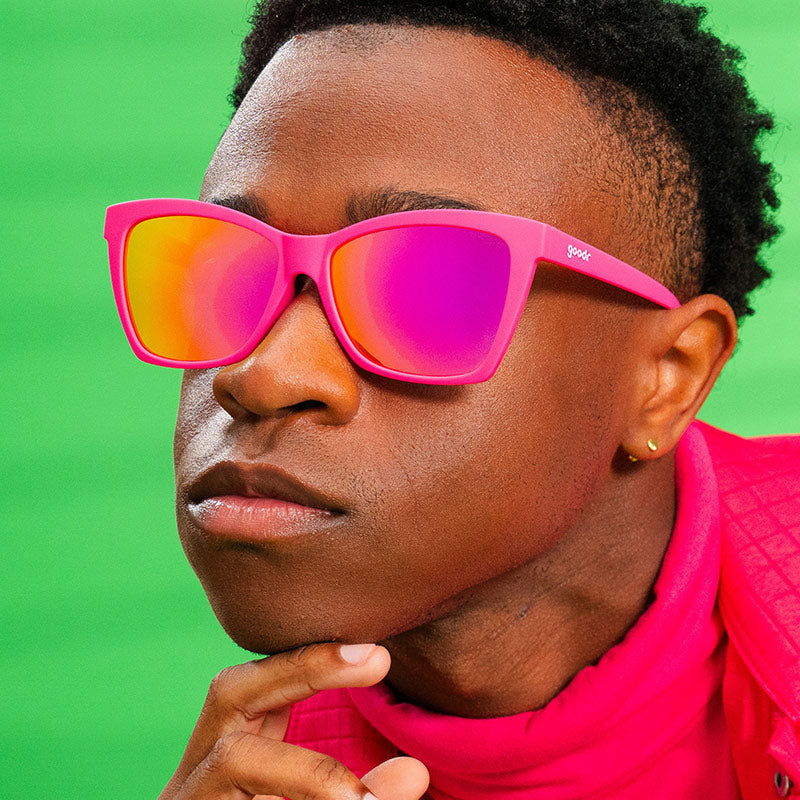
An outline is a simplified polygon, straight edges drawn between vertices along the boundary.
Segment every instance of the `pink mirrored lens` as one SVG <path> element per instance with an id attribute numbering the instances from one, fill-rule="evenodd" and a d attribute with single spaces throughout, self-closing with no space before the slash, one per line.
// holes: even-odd
<path id="1" fill-rule="evenodd" d="M 482 362 L 494 341 L 507 297 L 510 267 L 510 254 L 507 244 L 500 237 L 485 232 L 448 226 L 431 225 L 402 227 L 365 234 L 342 245 L 332 255 L 331 274 L 334 298 L 345 328 L 360 350 L 370 359 L 388 368 L 413 375 L 453 376 L 471 372 Z"/>
<path id="2" fill-rule="evenodd" d="M 155 355 L 183 361 L 203 361 L 228 357 L 247 343 L 262 317 L 275 281 L 278 263 L 277 248 L 259 234 L 229 222 L 197 216 L 166 216 L 143 220 L 132 228 L 125 245 L 124 276 L 128 306 L 133 324 L 143 346 Z"/>

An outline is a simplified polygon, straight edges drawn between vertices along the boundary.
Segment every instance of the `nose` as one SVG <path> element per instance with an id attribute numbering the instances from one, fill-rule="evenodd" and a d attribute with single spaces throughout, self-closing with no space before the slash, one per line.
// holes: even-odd
<path id="1" fill-rule="evenodd" d="M 252 353 L 241 361 L 222 368 L 213 379 L 213 393 L 218 403 L 235 420 L 262 418 L 279 418 L 293 414 L 306 414 L 319 424 L 343 425 L 357 413 L 360 401 L 360 380 L 355 366 L 341 347 L 329 323 L 316 286 L 310 279 L 304 277 L 303 286 Z"/>

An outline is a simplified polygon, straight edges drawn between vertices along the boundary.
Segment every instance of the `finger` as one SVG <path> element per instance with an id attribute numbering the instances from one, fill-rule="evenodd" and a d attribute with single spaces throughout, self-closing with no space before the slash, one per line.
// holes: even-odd
<path id="1" fill-rule="evenodd" d="M 340 646 L 333 642 L 306 646 L 224 669 L 213 680 L 199 718 L 181 761 L 167 788 L 179 786 L 185 778 L 206 756 L 220 737 L 237 730 L 253 733 L 260 730 L 263 735 L 282 740 L 290 715 L 283 709 L 324 689 L 348 686 L 367 686 L 377 682 L 387 673 L 391 659 L 385 648 L 375 646 L 364 661 L 355 665 L 345 661 L 340 654 Z"/>
<path id="2" fill-rule="evenodd" d="M 397 757 L 388 760 L 377 766 L 362 777 L 362 781 L 379 800 L 419 800 L 427 790 L 430 782 L 430 776 L 428 770 L 422 762 L 414 758 L 408 757 Z"/>
<path id="3" fill-rule="evenodd" d="M 291 713 L 291 706 L 285 706 L 278 709 L 271 710 L 266 713 L 261 723 L 258 733 L 263 736 L 279 740 L 284 740 L 287 731 Z"/>
<path id="4" fill-rule="evenodd" d="M 267 711 L 262 720 L 259 730 L 260 735 L 280 740 L 285 738 L 291 712 L 291 705 L 310 696 L 323 689 L 351 686 L 368 686 L 378 682 L 387 674 L 392 659 L 387 650 L 381 646 L 369 645 L 355 645 L 345 646 L 350 650 L 346 662 L 341 655 L 341 645 L 336 645 L 334 651 L 337 665 L 334 669 L 344 670 L 344 672 L 326 673 L 319 682 L 315 682 L 314 687 L 301 687 L 303 691 L 302 696 L 295 697 L 289 704 Z M 359 650 L 361 660 L 355 663 L 359 657 Z"/>
<path id="5" fill-rule="evenodd" d="M 277 739 L 284 737 L 288 723 L 290 706 L 324 689 L 372 685 L 382 679 L 388 671 L 391 661 L 388 650 L 376 645 L 360 664 L 352 664 L 344 660 L 337 643 L 322 643 L 306 646 L 224 669 L 213 680 L 199 718 L 177 770 L 161 797 L 168 798 L 210 751 L 221 737 L 236 730 Z"/>
<path id="6" fill-rule="evenodd" d="M 304 748 L 253 734 L 235 732 L 222 737 L 207 756 L 192 772 L 176 796 L 174 800 L 249 800 L 258 794 L 294 800 L 363 800 L 369 796 L 368 787 L 340 762 L 329 756 Z"/>

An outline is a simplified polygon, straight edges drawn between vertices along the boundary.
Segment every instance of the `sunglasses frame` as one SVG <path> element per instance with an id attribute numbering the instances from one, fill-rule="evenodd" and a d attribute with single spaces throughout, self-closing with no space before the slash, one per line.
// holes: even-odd
<path id="1" fill-rule="evenodd" d="M 104 234 L 108 244 L 113 290 L 122 325 L 135 355 L 146 363 L 179 368 L 200 369 L 234 364 L 251 354 L 295 296 L 294 282 L 297 275 L 308 275 L 315 283 L 329 322 L 346 354 L 360 367 L 375 374 L 409 382 L 448 385 L 476 383 L 492 378 L 509 346 L 527 300 L 538 263 L 542 260 L 595 278 L 670 309 L 681 304 L 668 289 L 652 277 L 606 253 L 547 224 L 535 220 L 493 212 L 459 209 L 438 209 L 404 211 L 371 218 L 327 234 L 303 235 L 285 233 L 254 217 L 227 207 L 199 200 L 164 198 L 128 201 L 107 207 Z M 508 295 L 495 338 L 482 363 L 470 372 L 457 375 L 418 375 L 397 371 L 372 362 L 352 342 L 339 316 L 331 284 L 331 258 L 338 246 L 370 232 L 423 225 L 448 226 L 495 234 L 506 242 L 510 253 Z M 148 351 L 139 340 L 129 310 L 125 292 L 124 261 L 127 238 L 135 224 L 151 218 L 188 215 L 230 222 L 268 238 L 278 250 L 278 271 L 273 290 L 255 332 L 241 348 L 222 359 L 189 362 L 161 357 Z"/>

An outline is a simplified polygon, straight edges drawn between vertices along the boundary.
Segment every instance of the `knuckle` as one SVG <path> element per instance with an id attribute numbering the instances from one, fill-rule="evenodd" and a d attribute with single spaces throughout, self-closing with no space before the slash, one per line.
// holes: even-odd
<path id="1" fill-rule="evenodd" d="M 304 645 L 285 653 L 285 664 L 290 667 L 301 667 L 307 665 L 310 659 L 309 653 L 313 651 L 311 645 Z"/>
<path id="2" fill-rule="evenodd" d="M 236 694 L 236 689 L 246 678 L 248 670 L 252 669 L 252 662 L 229 666 L 219 671 L 213 678 L 210 684 L 206 700 L 206 705 L 225 706 L 230 705 Z"/>
<path id="3" fill-rule="evenodd" d="M 327 755 L 317 754 L 317 758 L 311 766 L 311 774 L 313 778 L 313 788 L 307 791 L 303 800 L 332 800 L 340 798 L 342 786 L 352 786 L 354 798 L 358 796 L 355 776 L 342 763 Z"/>
<path id="4" fill-rule="evenodd" d="M 340 668 L 342 663 L 339 657 L 339 644 L 326 642 L 304 645 L 281 654 L 281 665 L 286 672 L 327 670 Z"/>
<path id="5" fill-rule="evenodd" d="M 253 735 L 242 731 L 233 731 L 222 736 L 216 741 L 205 760 L 207 770 L 223 774 L 231 774 L 243 756 L 243 751 L 247 749 L 247 742 Z"/>
<path id="6" fill-rule="evenodd" d="M 302 698 L 312 696 L 320 691 L 322 687 L 314 686 L 315 682 L 307 676 L 302 676 L 294 679 L 290 684 L 284 685 L 277 685 L 274 689 L 277 706 L 284 706 L 291 705 L 301 700 Z"/>
<path id="7" fill-rule="evenodd" d="M 232 683 L 235 676 L 236 666 L 229 666 L 219 671 L 213 678 L 209 687 L 208 696 L 210 700 L 217 700 L 225 695 L 228 688 Z"/>
<path id="8" fill-rule="evenodd" d="M 326 687 L 326 679 L 339 669 L 336 653 L 326 644 L 314 644 L 300 647 L 282 654 L 282 660 L 275 664 L 274 680 L 271 688 L 280 704 L 290 704 L 317 693 Z"/>
<path id="9" fill-rule="evenodd" d="M 244 780 L 246 786 L 252 776 L 258 776 L 260 780 L 264 778 L 265 756 L 268 762 L 277 787 L 283 784 L 292 791 L 291 796 L 297 800 L 341 800 L 345 798 L 357 800 L 363 795 L 363 786 L 357 777 L 341 762 L 326 754 L 300 749 L 303 753 L 302 759 L 290 758 L 285 744 L 268 742 L 256 734 L 234 731 L 221 736 L 215 743 L 199 767 L 204 780 L 210 779 L 215 783 L 232 784 L 240 788 L 240 781 Z M 295 746 L 289 746 L 292 751 L 296 751 Z"/>

